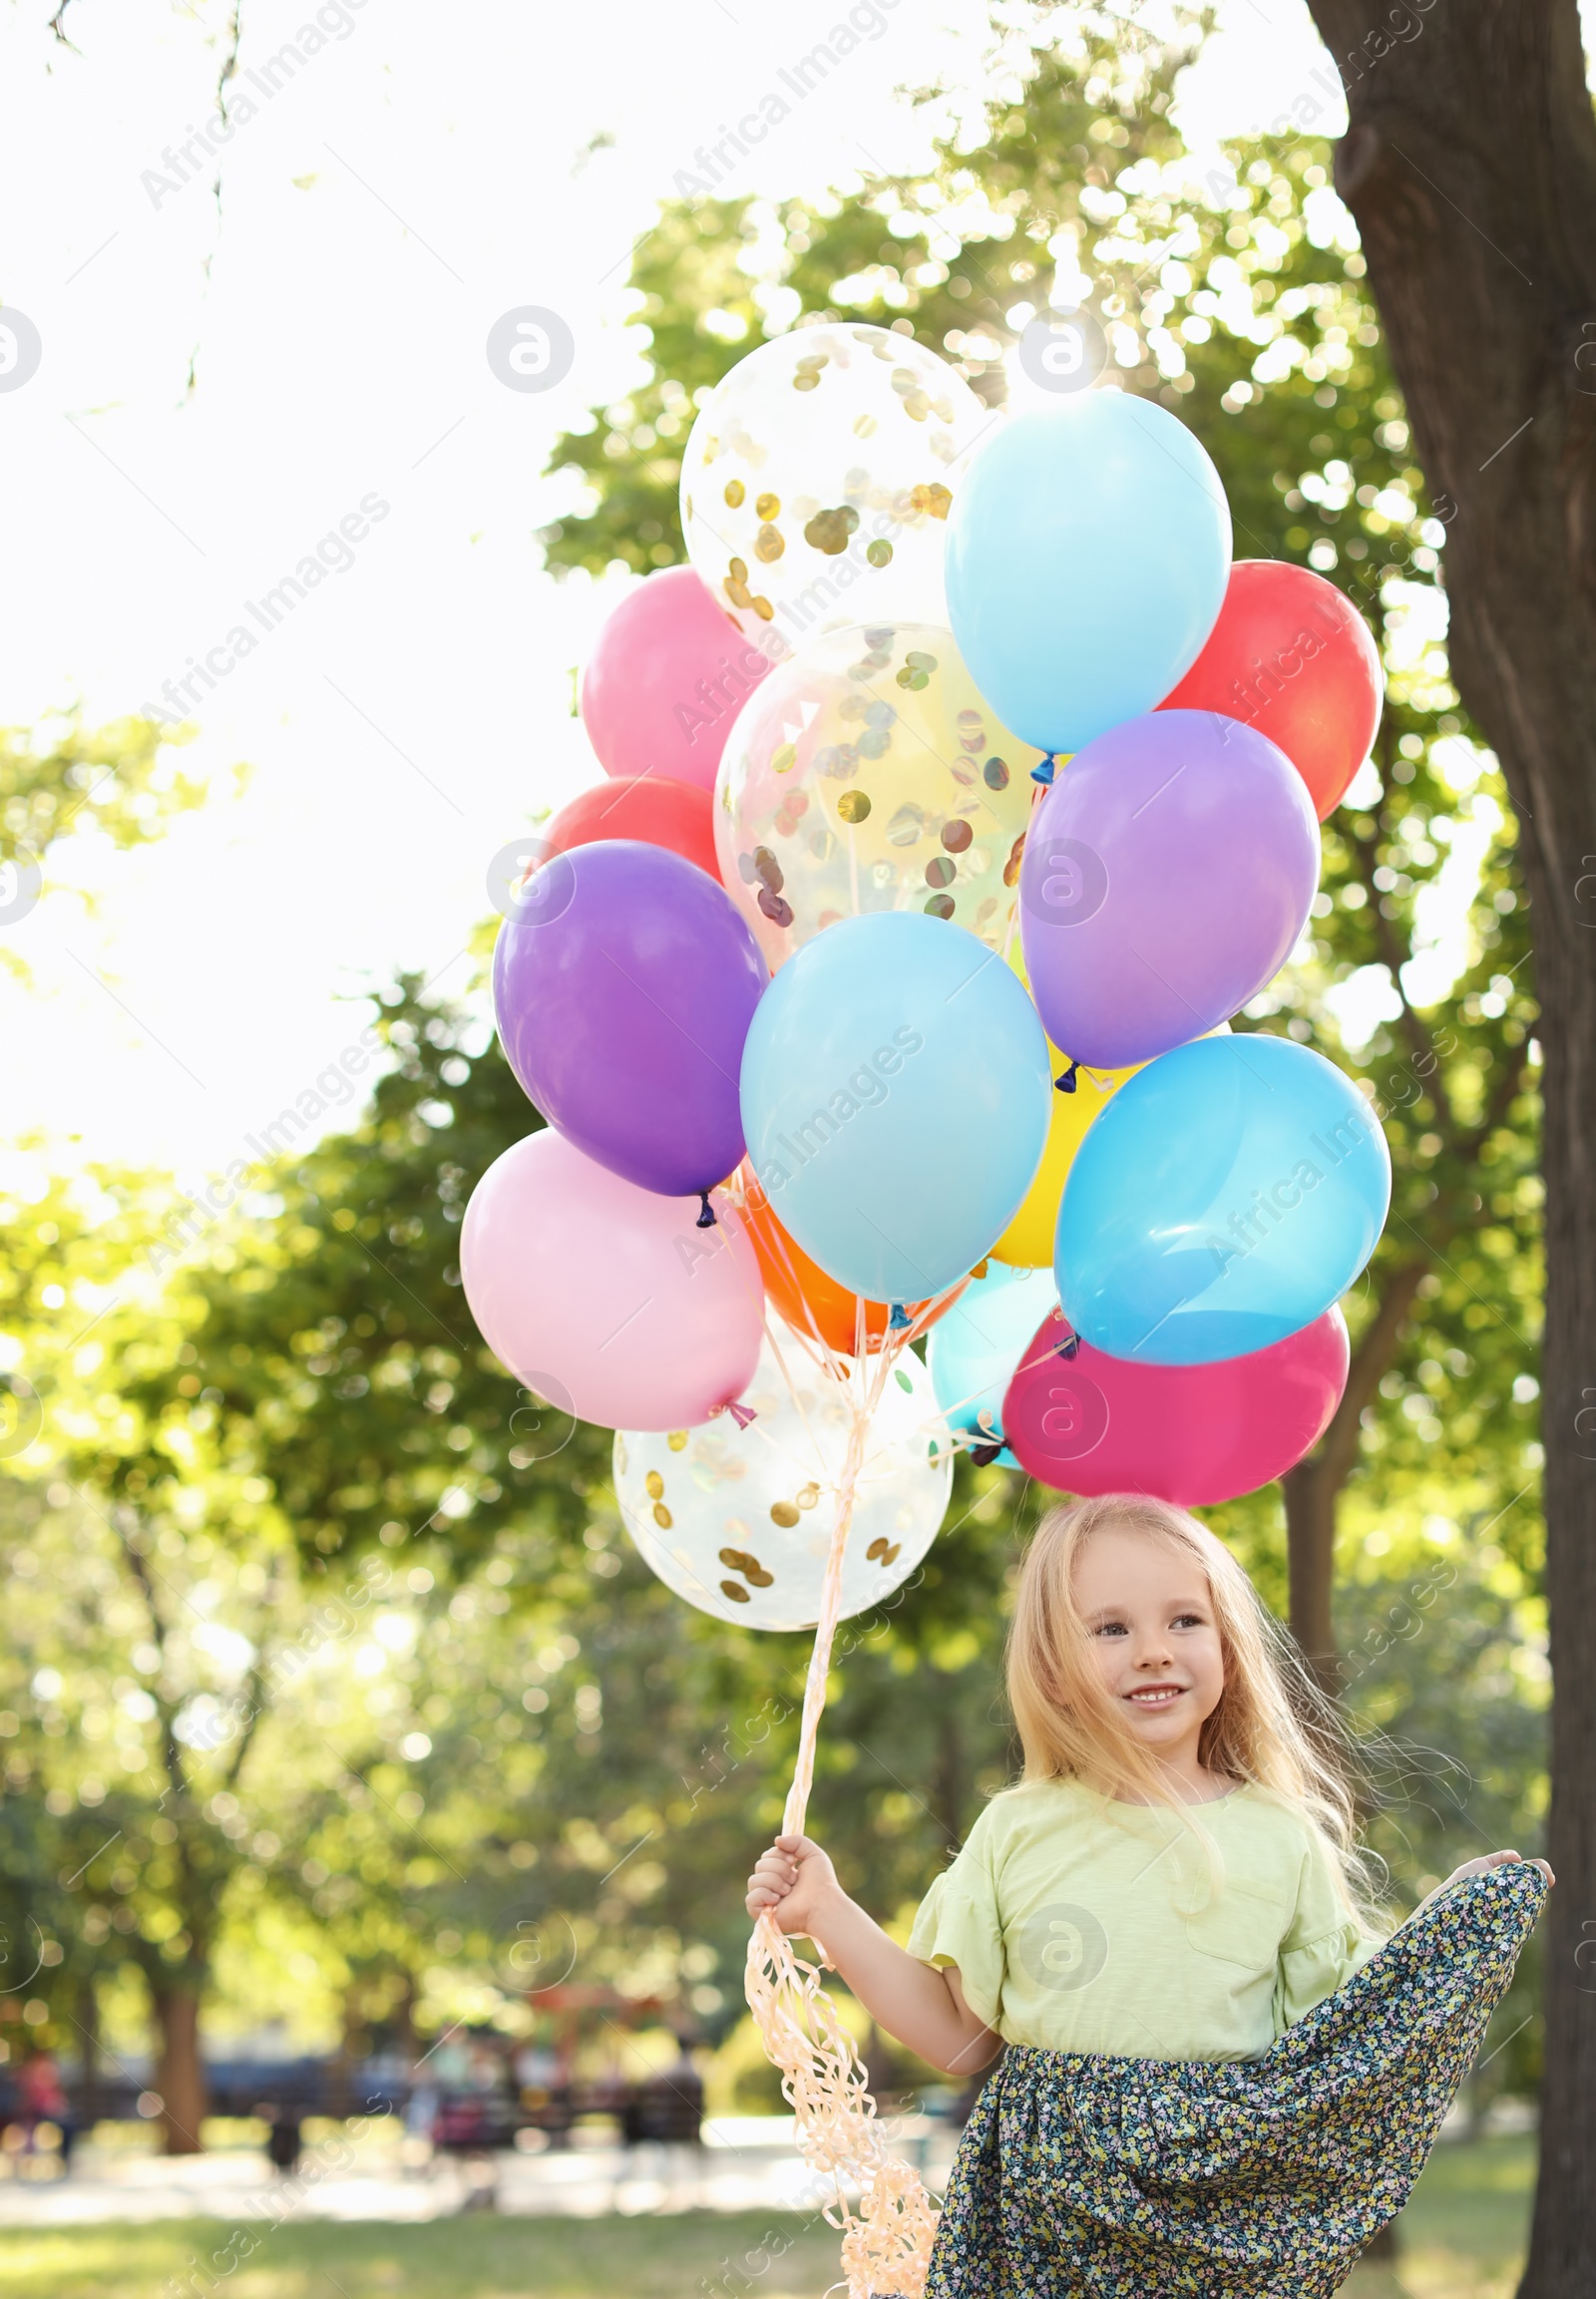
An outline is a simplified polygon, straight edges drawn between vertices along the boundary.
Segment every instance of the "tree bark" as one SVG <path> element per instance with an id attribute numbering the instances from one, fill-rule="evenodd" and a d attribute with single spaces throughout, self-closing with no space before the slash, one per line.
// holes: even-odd
<path id="1" fill-rule="evenodd" d="M 194 1988 L 174 1987 L 155 1990 L 155 2006 L 161 2038 L 156 2087 L 163 2101 L 164 2151 L 170 2156 L 201 2152 L 201 2126 L 206 2110 L 205 2079 L 200 2046 L 200 2006 L 198 1993 Z"/>
<path id="2" fill-rule="evenodd" d="M 1596 1896 L 1596 1680 L 1587 1649 L 1596 1614 L 1596 139 L 1575 0 L 1454 0 L 1393 12 L 1384 0 L 1309 0 L 1347 86 L 1351 126 L 1337 153 L 1336 186 L 1354 213 L 1435 514 L 1445 522 L 1452 673 L 1468 708 L 1497 751 L 1517 814 L 1532 913 L 1544 1069 L 1547 1288 L 1543 1371 L 1547 1577 L 1554 1683 L 1549 1853 L 1559 1881 L 1546 1926 L 1546 2058 L 1539 2187 L 1523 2299 L 1585 2299 L 1596 2286 L 1596 2212 L 1587 2168 L 1596 2157 L 1596 1995 L 1581 1991 L 1574 1955 Z"/>
<path id="3" fill-rule="evenodd" d="M 1286 1508 L 1291 1629 L 1300 1651 L 1324 1691 L 1333 1695 L 1337 1689 L 1337 1653 L 1333 1613 L 1333 1569 L 1339 1487 L 1332 1482 L 1320 1447 L 1293 1468 L 1282 1478 Z"/>

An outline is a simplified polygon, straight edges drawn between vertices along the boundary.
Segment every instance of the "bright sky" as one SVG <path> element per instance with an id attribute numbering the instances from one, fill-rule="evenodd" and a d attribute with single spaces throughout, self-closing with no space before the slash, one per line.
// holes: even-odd
<path id="1" fill-rule="evenodd" d="M 91 724 L 160 700 L 162 685 L 250 619 L 245 610 L 365 502 L 370 529 L 329 576 L 207 695 L 187 763 L 216 777 L 213 801 L 144 855 L 108 857 L 77 841 L 37 910 L 4 933 L 33 971 L 27 991 L 0 977 L 5 1089 L 0 1137 L 41 1127 L 96 1158 L 157 1161 L 190 1178 L 221 1168 L 355 1036 L 367 1012 L 342 1000 L 404 963 L 458 989 L 490 860 L 536 814 L 598 776 L 570 703 L 570 674 L 622 587 L 546 576 L 533 533 L 559 506 L 541 471 L 557 433 L 635 379 L 621 331 L 628 250 L 701 142 L 747 111 L 844 13 L 843 0 L 801 0 L 758 12 L 741 0 L 614 0 L 600 12 L 485 0 L 456 12 L 415 0 L 250 0 L 234 101 L 241 118 L 224 153 L 222 213 L 176 148 L 212 114 L 220 0 L 73 0 L 70 54 L 47 35 L 48 0 L 18 0 L 0 16 L 0 68 L 12 98 L 0 154 L 0 297 L 39 328 L 43 360 L 28 384 L 0 396 L 7 518 L 0 722 L 22 725 L 78 701 Z M 900 89 L 980 85 L 987 30 L 983 0 L 896 0 L 842 71 L 798 106 L 726 190 L 810 193 L 860 167 L 914 164 L 926 133 Z M 1187 89 L 1191 140 L 1262 126 L 1306 85 L 1320 52 L 1300 0 L 1225 0 L 1221 31 Z M 545 395 L 506 390 L 484 354 L 493 321 L 528 303 L 561 313 L 576 338 L 570 377 Z M 95 916 L 61 883 L 69 875 L 100 894 Z M 253 768 L 244 796 L 230 795 L 233 761 Z M 267 72 L 292 42 L 299 69 Z"/>

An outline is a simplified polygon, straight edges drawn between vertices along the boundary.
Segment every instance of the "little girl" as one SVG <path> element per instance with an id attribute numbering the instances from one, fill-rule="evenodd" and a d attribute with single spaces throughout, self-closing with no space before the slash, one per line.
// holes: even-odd
<path id="1" fill-rule="evenodd" d="M 815 1941 L 880 2027 L 939 2070 L 966 2077 L 1007 2051 L 967 2127 L 939 2228 L 928 2299 L 1149 2299 L 1168 2294 L 1314 2299 L 1337 2290 L 1365 2243 L 1404 2202 L 1552 1881 L 1546 1865 L 1504 1850 L 1461 1867 L 1387 1942 L 1362 1894 L 1350 1791 L 1335 1759 L 1335 1720 L 1228 1549 L 1184 1511 L 1139 1497 L 1109 1496 L 1054 1511 L 1036 1531 L 1019 1582 L 1007 1658 L 1008 1697 L 1024 1753 L 1024 1780 L 990 1803 L 918 1912 L 906 1952 L 846 1896 L 825 1853 L 808 1838 L 779 1838 L 750 1877 L 747 1908 Z"/>

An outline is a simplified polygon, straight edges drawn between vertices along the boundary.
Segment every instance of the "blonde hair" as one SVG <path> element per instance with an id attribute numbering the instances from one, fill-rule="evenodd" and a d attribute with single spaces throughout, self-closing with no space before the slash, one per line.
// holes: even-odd
<path id="1" fill-rule="evenodd" d="M 1370 1865 L 1356 1841 L 1356 1810 L 1346 1737 L 1337 1713 L 1310 1675 L 1287 1632 L 1265 1607 L 1243 1568 L 1207 1526 L 1172 1504 L 1138 1495 L 1106 1495 L 1054 1509 L 1041 1521 L 1022 1565 L 1006 1653 L 1007 1696 L 1024 1754 L 1024 1780 L 1073 1779 L 1113 1796 L 1174 1806 L 1215 1857 L 1212 1841 L 1154 1754 L 1137 1740 L 1105 1688 L 1074 1593 L 1075 1562 L 1095 1533 L 1110 1528 L 1139 1532 L 1183 1554 L 1202 1571 L 1210 1592 L 1223 1655 L 1224 1690 L 1199 1738 L 1199 1759 L 1208 1771 L 1260 1787 L 1293 1808 L 1317 1831 L 1330 1854 L 1350 1909 L 1365 1923 L 1375 1923 Z"/>

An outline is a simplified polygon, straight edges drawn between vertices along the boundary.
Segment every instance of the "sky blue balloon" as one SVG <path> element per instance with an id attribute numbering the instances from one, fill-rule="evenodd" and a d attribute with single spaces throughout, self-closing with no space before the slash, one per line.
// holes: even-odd
<path id="1" fill-rule="evenodd" d="M 1392 1167 L 1384 1134 L 1370 1103 L 1331 1062 L 1289 1039 L 1254 1032 L 1199 1040 L 1162 1055 L 1122 1085 L 1089 1130 L 1069 1172 L 1059 1213 L 1055 1264 L 1064 1315 L 1083 1338 L 1114 1356 L 1168 1364 L 1207 1363 L 1262 1349 L 1313 1323 L 1345 1292 L 1370 1260 L 1389 1209 Z"/>
<path id="2" fill-rule="evenodd" d="M 780 967 L 758 1005 L 742 1054 L 741 1104 L 750 1160 L 777 1216 L 799 1245 L 837 1282 L 872 1300 L 904 1304 L 938 1295 L 966 1275 L 998 1239 L 1026 1194 L 1046 1144 L 1052 1092 L 1045 1035 L 1025 990 L 999 957 L 958 926 L 920 913 L 882 913 L 844 920 L 801 948 Z"/>
<path id="3" fill-rule="evenodd" d="M 930 1330 L 927 1355 L 936 1397 L 951 1425 L 980 1444 L 1000 1442 L 1002 1434 L 1001 1407 L 1004 1393 L 1039 1326 L 1058 1302 L 1053 1272 L 990 1262 L 985 1277 L 975 1279 L 941 1320 Z M 1004 1466 L 1019 1466 L 1006 1447 L 998 1457 Z"/>
<path id="4" fill-rule="evenodd" d="M 950 621 L 966 664 L 998 718 L 1025 742 L 1054 753 L 1071 753 L 1121 721 L 1153 709 L 1191 666 L 1212 630 L 1225 595 L 1231 563 L 1232 523 L 1219 474 L 1199 441 L 1172 413 L 1127 391 L 1094 389 L 998 425 L 976 453 L 950 510 L 945 572 Z"/>

